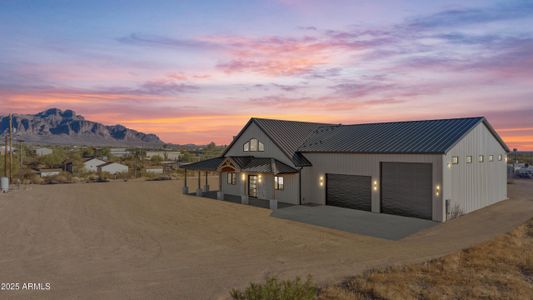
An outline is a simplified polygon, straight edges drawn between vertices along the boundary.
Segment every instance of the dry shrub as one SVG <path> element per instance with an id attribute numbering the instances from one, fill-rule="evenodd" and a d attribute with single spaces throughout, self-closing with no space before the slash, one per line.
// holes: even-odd
<path id="1" fill-rule="evenodd" d="M 361 275 L 352 278 L 339 285 L 322 289 L 318 299 L 482 299 L 533 299 L 533 220 L 516 228 L 512 232 L 480 245 L 440 258 L 423 263 L 405 266 L 399 266 L 378 270 L 370 270 Z"/>
<path id="2" fill-rule="evenodd" d="M 304 281 L 297 277 L 295 280 L 280 280 L 275 277 L 268 277 L 264 283 L 251 283 L 244 291 L 233 289 L 230 293 L 231 297 L 236 300 L 309 300 L 316 299 L 318 289 L 312 282 L 311 278 L 309 277 Z"/>
<path id="3" fill-rule="evenodd" d="M 31 183 L 34 184 L 41 184 L 45 181 L 38 175 L 33 175 L 31 178 Z"/>

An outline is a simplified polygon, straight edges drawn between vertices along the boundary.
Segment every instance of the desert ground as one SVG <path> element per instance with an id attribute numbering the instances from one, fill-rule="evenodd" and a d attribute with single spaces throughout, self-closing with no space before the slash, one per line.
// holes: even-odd
<path id="1" fill-rule="evenodd" d="M 510 199 L 473 213 L 422 231 L 398 241 L 369 237 L 271 217 L 271 210 L 180 194 L 182 181 L 146 182 L 142 181 L 60 185 L 35 185 L 0 196 L 0 282 L 30 282 L 51 284 L 51 291 L 0 291 L 0 298 L 71 299 L 218 299 L 228 298 L 230 288 L 246 286 L 250 281 L 259 281 L 272 274 L 288 278 L 310 274 L 319 283 L 335 282 L 369 268 L 422 261 L 451 253 L 477 244 L 509 231 L 533 216 L 533 181 L 517 181 L 509 186 Z"/>

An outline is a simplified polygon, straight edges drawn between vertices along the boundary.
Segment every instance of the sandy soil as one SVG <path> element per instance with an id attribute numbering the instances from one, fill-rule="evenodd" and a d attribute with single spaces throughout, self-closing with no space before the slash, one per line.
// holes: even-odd
<path id="1" fill-rule="evenodd" d="M 181 181 L 161 182 L 121 182 L 94 184 L 31 186 L 29 190 L 0 195 L 0 282 L 20 282 L 51 283 L 51 291 L 0 291 L 0 298 L 10 297 L 48 299 L 208 299 L 226 298 L 231 287 L 243 287 L 251 281 L 259 281 L 269 274 L 276 274 L 282 277 L 311 274 L 318 283 L 333 282 L 368 268 L 395 263 L 415 262 L 449 253 L 478 243 L 510 230 L 533 215 L 533 181 L 517 181 L 508 187 L 511 199 L 441 225 L 436 226 L 399 241 L 382 240 L 270 217 L 269 210 L 190 196 L 181 195 Z"/>

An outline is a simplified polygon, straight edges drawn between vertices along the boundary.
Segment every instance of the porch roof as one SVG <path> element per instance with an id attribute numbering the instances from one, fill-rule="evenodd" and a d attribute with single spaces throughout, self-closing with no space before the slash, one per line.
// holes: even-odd
<path id="1" fill-rule="evenodd" d="M 230 156 L 228 157 L 219 157 L 183 165 L 180 167 L 189 170 L 217 171 L 221 164 L 227 159 L 232 161 L 238 170 L 246 172 L 269 173 L 275 174 L 294 173 L 299 171 L 273 158 L 260 158 L 249 156 Z"/>
<path id="2" fill-rule="evenodd" d="M 212 171 L 216 171 L 218 167 L 222 162 L 226 158 L 222 157 L 215 157 L 217 158 L 213 158 L 200 161 L 192 163 L 186 164 L 181 165 L 180 167 L 187 170 L 193 170 Z"/>

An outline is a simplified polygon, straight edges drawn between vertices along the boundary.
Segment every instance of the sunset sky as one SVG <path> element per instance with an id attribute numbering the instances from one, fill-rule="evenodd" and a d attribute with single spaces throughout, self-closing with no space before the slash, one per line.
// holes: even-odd
<path id="1" fill-rule="evenodd" d="M 0 0 L 0 113 L 34 113 L 52 107 L 74 110 L 88 119 L 112 125 L 119 123 L 134 129 L 157 134 L 166 142 L 227 144 L 251 116 L 338 123 L 352 123 L 475 116 L 485 115 L 510 146 L 533 151 L 533 1 L 398 1 L 308 1 L 300 0 L 238 1 L 22 1 Z"/>

